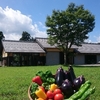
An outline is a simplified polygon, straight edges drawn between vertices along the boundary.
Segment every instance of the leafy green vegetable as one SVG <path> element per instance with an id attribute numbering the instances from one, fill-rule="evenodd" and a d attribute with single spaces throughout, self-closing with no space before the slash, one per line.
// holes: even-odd
<path id="1" fill-rule="evenodd" d="M 46 82 L 41 85 L 46 89 L 44 90 L 49 90 L 50 84 L 49 84 Z"/>
<path id="2" fill-rule="evenodd" d="M 55 78 L 53 76 L 52 72 L 49 70 L 45 71 L 47 72 L 39 71 L 36 73 L 36 76 L 40 76 L 42 80 L 43 83 L 47 83 L 50 84 L 55 83 Z"/>
<path id="3" fill-rule="evenodd" d="M 36 76 L 40 76 L 43 82 L 46 81 L 46 78 L 44 77 L 45 75 L 43 71 L 38 71 L 36 74 Z"/>
<path id="4" fill-rule="evenodd" d="M 55 79 L 51 77 L 49 78 L 47 78 L 47 82 L 50 83 L 50 84 L 55 83 Z"/>
<path id="5" fill-rule="evenodd" d="M 35 94 L 36 89 L 37 91 L 38 85 L 38 84 L 34 82 L 31 84 L 30 90 L 30 94 L 32 98 L 35 98 L 36 95 Z"/>
<path id="6" fill-rule="evenodd" d="M 48 70 L 44 73 L 46 78 L 51 77 L 53 76 L 51 71 L 49 70 Z"/>

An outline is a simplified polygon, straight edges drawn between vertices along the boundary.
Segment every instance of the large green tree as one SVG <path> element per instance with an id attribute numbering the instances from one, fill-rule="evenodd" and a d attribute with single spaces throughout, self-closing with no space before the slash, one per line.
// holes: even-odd
<path id="1" fill-rule="evenodd" d="M 31 36 L 28 32 L 24 31 L 23 30 L 22 37 L 21 36 L 20 40 L 25 41 L 34 41 L 34 38 L 32 37 Z"/>
<path id="2" fill-rule="evenodd" d="M 71 48 L 73 44 L 74 45 L 80 46 L 84 41 L 84 40 L 88 39 L 88 33 L 92 31 L 94 29 L 95 25 L 95 17 L 89 10 L 85 10 L 83 5 L 76 6 L 74 3 L 70 3 L 68 6 L 68 7 L 65 11 L 61 10 L 63 11 L 57 10 L 58 11 L 54 10 L 53 11 L 51 16 L 47 16 L 46 21 L 46 26 L 48 27 L 47 30 L 48 38 L 48 42 L 52 45 L 56 44 L 58 47 L 62 48 L 63 51 L 65 56 L 64 57 L 64 63 L 66 64 L 67 62 L 66 57 L 68 57 L 70 48 Z"/>

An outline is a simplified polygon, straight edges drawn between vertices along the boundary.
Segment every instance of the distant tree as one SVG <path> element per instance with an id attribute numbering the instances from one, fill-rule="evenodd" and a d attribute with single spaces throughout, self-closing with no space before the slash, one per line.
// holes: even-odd
<path id="1" fill-rule="evenodd" d="M 5 38 L 2 31 L 0 31 L 0 62 L 2 58 L 2 51 L 3 47 L 2 46 L 2 42 L 1 41 Z"/>
<path id="2" fill-rule="evenodd" d="M 48 27 L 47 30 L 48 38 L 48 42 L 52 45 L 56 44 L 59 47 L 63 50 L 64 54 L 64 64 L 65 64 L 69 63 L 67 62 L 67 58 L 69 55 L 69 51 L 73 44 L 74 45 L 80 46 L 82 42 L 83 43 L 85 39 L 88 39 L 88 33 L 92 31 L 94 29 L 95 23 L 95 19 L 94 15 L 93 15 L 87 10 L 85 10 L 83 5 L 77 6 L 73 3 L 71 3 L 67 6 L 69 7 L 64 11 L 54 10 L 53 11 L 51 16 L 47 16 L 46 21 L 46 26 Z"/>
<path id="3" fill-rule="evenodd" d="M 32 37 L 31 36 L 31 41 L 35 41 L 36 40 Z"/>
<path id="4" fill-rule="evenodd" d="M 5 38 L 2 31 L 0 31 L 0 41 L 4 39 Z"/>
<path id="5" fill-rule="evenodd" d="M 34 40 L 32 36 L 31 38 L 31 36 L 28 32 L 24 31 L 23 30 L 22 37 L 21 36 L 20 40 L 25 41 L 30 41 Z"/>

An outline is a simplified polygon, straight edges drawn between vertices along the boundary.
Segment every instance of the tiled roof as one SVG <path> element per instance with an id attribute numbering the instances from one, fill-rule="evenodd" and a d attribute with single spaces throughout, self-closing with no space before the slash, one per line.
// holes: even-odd
<path id="1" fill-rule="evenodd" d="M 44 48 L 57 48 L 57 45 L 55 45 L 51 46 L 48 42 L 48 38 L 41 38 L 37 37 L 36 40 L 38 44 L 39 42 L 39 46 L 40 45 Z M 78 48 L 75 46 L 71 47 L 74 48 Z"/>
<path id="2" fill-rule="evenodd" d="M 35 42 L 26 42 L 16 41 L 12 41 L 8 40 L 10 41 L 5 40 L 3 41 L 2 42 L 5 52 L 22 52 L 35 53 L 45 53 L 45 51 Z"/>
<path id="3" fill-rule="evenodd" d="M 51 46 L 49 43 L 48 45 L 47 38 L 36 38 L 37 43 L 35 42 L 29 42 L 25 41 L 27 42 L 15 41 L 9 41 L 11 40 L 7 41 L 7 40 L 2 41 L 2 42 L 5 52 L 27 52 L 30 53 L 28 52 L 33 53 L 45 53 L 45 51 L 40 47 L 47 48 L 56 48 L 56 46 Z M 76 52 L 83 53 L 100 53 L 100 44 L 96 43 L 83 43 L 82 46 L 76 47 L 78 46 L 73 45 L 72 48 L 74 48 L 78 51 Z"/>
<path id="4" fill-rule="evenodd" d="M 55 48 L 57 46 L 55 45 L 51 46 L 47 41 L 47 38 L 38 38 L 37 36 L 36 41 L 44 48 Z"/>
<path id="5" fill-rule="evenodd" d="M 77 52 L 82 53 L 100 53 L 100 44 L 96 43 L 83 43 L 81 47 L 80 45 L 79 47 L 74 45 L 71 47 L 77 50 Z M 56 46 L 51 46 L 51 45 L 47 43 L 47 38 L 39 38 L 37 37 L 36 39 L 39 44 L 44 48 L 56 48 Z"/>
<path id="6" fill-rule="evenodd" d="M 78 50 L 77 48 L 78 52 L 83 53 L 100 53 L 100 44 L 96 43 L 86 43 L 82 44 L 82 46 L 78 47 L 77 46 Z"/>

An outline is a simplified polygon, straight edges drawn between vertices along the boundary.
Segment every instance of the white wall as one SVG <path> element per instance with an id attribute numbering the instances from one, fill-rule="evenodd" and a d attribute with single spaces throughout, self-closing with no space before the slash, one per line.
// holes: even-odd
<path id="1" fill-rule="evenodd" d="M 47 52 L 46 57 L 46 65 L 55 65 L 59 64 L 59 52 Z"/>
<path id="2" fill-rule="evenodd" d="M 100 55 L 97 55 L 97 63 L 100 63 Z"/>
<path id="3" fill-rule="evenodd" d="M 84 55 L 76 55 L 74 58 L 74 64 L 84 64 L 85 63 L 85 59 Z"/>

